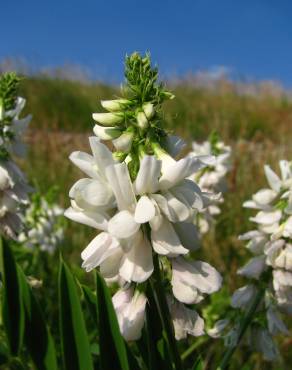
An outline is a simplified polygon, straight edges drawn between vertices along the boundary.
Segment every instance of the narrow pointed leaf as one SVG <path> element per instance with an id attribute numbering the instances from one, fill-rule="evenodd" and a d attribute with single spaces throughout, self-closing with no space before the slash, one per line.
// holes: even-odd
<path id="1" fill-rule="evenodd" d="M 100 350 L 100 358 L 101 370 L 129 370 L 126 348 L 122 336 L 121 336 L 115 311 L 113 307 L 112 300 L 108 289 L 102 277 L 98 273 L 96 276 L 97 300 L 97 304 L 99 324 Z"/>
<path id="2" fill-rule="evenodd" d="M 65 370 L 93 370 L 93 366 L 89 342 L 79 297 L 77 291 L 77 286 L 71 273 L 65 263 L 61 260 L 60 264 L 59 279 L 59 295 L 60 327 L 63 363 Z"/>
<path id="3" fill-rule="evenodd" d="M 0 269 L 2 278 L 3 286 L 2 290 L 3 294 L 2 313 L 3 323 L 7 339 L 9 350 L 12 355 L 18 355 L 22 345 L 24 329 L 24 311 L 21 298 L 21 288 L 17 268 L 13 254 L 6 240 L 1 238 L 0 245 Z"/>
<path id="4" fill-rule="evenodd" d="M 18 271 L 22 288 L 22 296 L 25 315 L 25 321 L 24 342 L 33 361 L 37 369 L 44 370 L 54 370 L 58 368 L 57 363 L 54 343 L 52 337 L 44 319 L 44 316 L 39 304 L 26 280 L 25 276 L 18 266 Z"/>

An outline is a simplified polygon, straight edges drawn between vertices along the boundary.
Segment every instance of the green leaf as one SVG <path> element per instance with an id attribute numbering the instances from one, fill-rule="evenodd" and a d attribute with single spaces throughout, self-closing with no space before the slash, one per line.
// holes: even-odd
<path id="1" fill-rule="evenodd" d="M 25 315 L 25 323 L 24 342 L 37 369 L 42 370 L 53 370 L 58 368 L 57 363 L 54 343 L 52 337 L 44 319 L 44 316 L 38 302 L 34 296 L 30 286 L 28 284 L 25 276 L 18 265 L 18 272 L 22 288 L 22 296 Z"/>
<path id="2" fill-rule="evenodd" d="M 59 302 L 61 342 L 64 367 L 67 370 L 93 370 L 93 366 L 89 342 L 82 311 L 79 296 L 78 296 L 76 284 L 72 275 L 65 263 L 61 260 L 60 264 L 59 279 Z"/>
<path id="3" fill-rule="evenodd" d="M 96 279 L 97 299 L 97 303 L 99 323 L 100 351 L 100 358 L 101 370 L 129 370 L 126 348 L 122 336 L 121 336 L 115 311 L 113 307 L 112 300 L 108 289 L 102 277 L 97 272 Z"/>
<path id="4" fill-rule="evenodd" d="M 200 355 L 199 357 L 196 361 L 192 368 L 190 369 L 193 370 L 203 370 L 204 368 L 203 360 L 202 359 Z"/>
<path id="5" fill-rule="evenodd" d="M 2 277 L 3 287 L 3 298 L 2 311 L 3 323 L 7 339 L 9 350 L 11 355 L 17 356 L 21 348 L 23 339 L 24 327 L 24 311 L 21 298 L 21 288 L 17 268 L 13 254 L 6 240 L 1 239 L 0 244 L 0 269 Z"/>
<path id="6" fill-rule="evenodd" d="M 165 333 L 163 329 L 163 325 L 157 304 L 150 284 L 148 284 L 146 293 L 148 301 L 146 308 L 146 332 L 148 355 L 148 361 L 147 361 L 149 369 L 156 369 L 169 370 L 173 369 L 171 358 L 169 354 L 169 348 Z M 143 350 L 141 348 L 140 352 Z"/>
<path id="7" fill-rule="evenodd" d="M 91 289 L 84 285 L 82 285 L 82 289 L 85 301 L 90 312 L 91 318 L 92 316 L 93 321 L 96 325 L 96 327 L 98 327 L 97 310 L 96 303 L 97 305 L 96 298 L 96 297 L 91 290 Z"/>

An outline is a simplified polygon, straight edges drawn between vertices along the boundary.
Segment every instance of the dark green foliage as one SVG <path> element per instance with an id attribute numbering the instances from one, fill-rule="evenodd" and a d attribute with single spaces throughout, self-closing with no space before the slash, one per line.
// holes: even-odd
<path id="1" fill-rule="evenodd" d="M 19 84 L 21 80 L 21 79 L 17 74 L 13 72 L 8 72 L 10 73 L 4 73 L 0 78 L 0 104 L 2 103 L 5 110 L 6 111 L 15 108 L 15 104 L 18 93 Z"/>
<path id="2" fill-rule="evenodd" d="M 65 263 L 61 259 L 60 263 L 59 278 L 59 309 L 60 331 L 62 350 L 63 364 L 65 369 L 72 370 L 93 370 L 93 366 L 89 342 L 79 298 L 78 296 L 76 284 L 72 275 Z"/>

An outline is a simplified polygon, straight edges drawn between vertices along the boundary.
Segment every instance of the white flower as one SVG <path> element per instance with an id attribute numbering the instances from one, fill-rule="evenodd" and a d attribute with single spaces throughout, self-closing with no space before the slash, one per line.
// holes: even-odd
<path id="1" fill-rule="evenodd" d="M 219 290 L 222 282 L 222 278 L 218 272 L 211 266 L 208 263 L 200 261 L 187 261 L 181 257 L 172 259 L 172 278 L 171 283 L 174 296 L 182 303 L 191 304 L 198 303 L 204 298 L 204 294 L 210 294 Z"/>
<path id="2" fill-rule="evenodd" d="M 238 308 L 247 309 L 251 302 L 257 291 L 256 287 L 253 285 L 247 285 L 245 286 L 240 288 L 235 291 L 231 299 L 231 306 L 235 308 Z"/>
<path id="3" fill-rule="evenodd" d="M 74 164 L 80 168 L 89 178 L 81 179 L 74 184 L 69 193 L 71 200 L 71 207 L 64 212 L 65 216 L 73 220 L 101 230 L 107 230 L 107 222 L 110 217 L 108 213 L 115 205 L 114 195 L 110 184 L 107 179 L 105 172 L 106 167 L 114 162 L 111 152 L 95 137 L 91 137 L 89 140 L 93 154 L 93 156 L 82 152 L 75 152 L 71 154 L 70 158 Z"/>
<path id="4" fill-rule="evenodd" d="M 144 294 L 137 291 L 133 294 L 133 290 L 134 289 L 130 288 L 126 290 L 119 290 L 112 298 L 113 304 L 116 311 L 117 316 L 120 329 L 122 335 L 126 341 L 131 341 L 138 340 L 141 336 L 141 334 L 145 319 L 145 309 L 147 300 Z"/>
<path id="5" fill-rule="evenodd" d="M 168 301 L 169 303 L 170 311 L 174 327 L 175 335 L 175 339 L 180 340 L 186 338 L 188 334 L 194 336 L 200 336 L 204 334 L 204 321 L 195 310 L 188 308 L 183 304 L 169 297 Z"/>

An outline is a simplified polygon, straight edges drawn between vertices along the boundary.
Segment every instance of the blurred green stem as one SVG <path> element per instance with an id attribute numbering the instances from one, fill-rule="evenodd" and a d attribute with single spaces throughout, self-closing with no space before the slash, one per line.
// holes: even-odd
<path id="1" fill-rule="evenodd" d="M 159 308 L 161 318 L 167 337 L 169 345 L 170 352 L 170 356 L 172 357 L 176 370 L 183 370 L 181 360 L 177 346 L 170 314 L 165 293 L 161 276 L 158 255 L 155 253 L 153 258 L 154 264 L 154 271 L 153 276 L 151 280 L 151 284 L 154 292 L 156 301 Z"/>
<path id="2" fill-rule="evenodd" d="M 248 327 L 252 320 L 252 318 L 262 300 L 265 290 L 266 289 L 261 288 L 258 292 L 251 304 L 242 321 L 239 328 L 237 339 L 234 344 L 227 349 L 217 370 L 224 370 L 228 369 L 233 354 L 239 345 Z"/>

